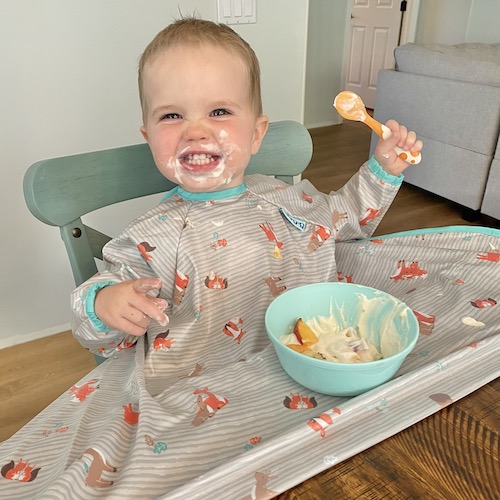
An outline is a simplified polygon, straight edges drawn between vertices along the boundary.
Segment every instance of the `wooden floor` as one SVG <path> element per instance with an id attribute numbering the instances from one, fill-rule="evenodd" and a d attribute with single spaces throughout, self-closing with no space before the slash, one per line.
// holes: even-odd
<path id="1" fill-rule="evenodd" d="M 9 437 L 51 402 L 87 373 L 94 367 L 93 357 L 76 342 L 68 331 L 51 337 L 0 350 L 0 441 Z M 328 192 L 340 188 L 368 157 L 370 131 L 365 125 L 355 122 L 347 122 L 342 125 L 311 130 L 315 150 L 311 164 L 304 174 L 318 189 Z M 403 186 L 394 203 L 376 232 L 377 235 L 405 230 L 450 225 L 471 225 L 461 218 L 461 207 L 408 185 Z M 318 492 L 308 491 L 302 498 L 321 498 Z M 340 467 L 355 467 L 356 457 L 340 465 Z M 483 219 L 475 223 L 485 225 L 495 225 L 496 221 Z M 283 498 L 300 498 L 296 496 L 290 497 L 284 494 Z"/>

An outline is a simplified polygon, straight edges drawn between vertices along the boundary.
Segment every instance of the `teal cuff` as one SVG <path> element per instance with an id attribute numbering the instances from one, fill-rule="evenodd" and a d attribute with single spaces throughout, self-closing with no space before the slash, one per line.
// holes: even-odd
<path id="1" fill-rule="evenodd" d="M 96 330 L 100 332 L 107 332 L 112 330 L 104 324 L 98 317 L 95 312 L 95 296 L 99 290 L 108 286 L 116 283 L 112 282 L 98 282 L 91 285 L 87 292 L 85 300 L 85 310 L 88 317 L 91 321 Z"/>
<path id="2" fill-rule="evenodd" d="M 369 160 L 367 165 L 370 171 L 380 179 L 388 183 L 399 187 L 402 183 L 404 178 L 403 174 L 398 175 L 400 176 L 395 176 L 386 172 L 373 155 Z"/>

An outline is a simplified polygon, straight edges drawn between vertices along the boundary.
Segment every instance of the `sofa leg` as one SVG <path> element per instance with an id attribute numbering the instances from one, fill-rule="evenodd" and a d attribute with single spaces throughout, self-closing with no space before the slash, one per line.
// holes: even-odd
<path id="1" fill-rule="evenodd" d="M 465 207 L 463 207 L 462 212 L 462 217 L 465 221 L 470 222 L 476 222 L 480 219 L 481 215 L 480 210 L 475 210 Z"/>

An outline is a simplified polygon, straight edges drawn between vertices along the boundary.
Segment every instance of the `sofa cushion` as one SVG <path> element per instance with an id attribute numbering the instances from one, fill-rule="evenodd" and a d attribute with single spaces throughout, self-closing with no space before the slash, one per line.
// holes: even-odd
<path id="1" fill-rule="evenodd" d="M 403 123 L 425 140 L 429 138 L 450 145 L 482 154 L 491 158 L 497 145 L 500 122 L 500 87 L 478 85 L 473 83 L 414 74 L 390 70 L 381 70 L 378 76 L 375 118 L 384 123 L 391 118 Z"/>
<path id="2" fill-rule="evenodd" d="M 422 75 L 493 86 L 500 86 L 500 43 L 493 44 L 479 43 L 468 43 L 456 45 L 435 44 L 431 45 L 420 45 L 408 43 L 396 48 L 394 53 L 398 71 Z"/>

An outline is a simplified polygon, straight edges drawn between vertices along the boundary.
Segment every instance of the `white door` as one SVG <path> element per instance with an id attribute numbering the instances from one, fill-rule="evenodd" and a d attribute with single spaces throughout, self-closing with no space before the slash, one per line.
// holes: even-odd
<path id="1" fill-rule="evenodd" d="M 348 46 L 346 79 L 344 89 L 353 91 L 361 97 L 367 108 L 374 108 L 375 104 L 377 77 L 380 69 L 394 68 L 395 64 L 393 52 L 397 45 L 401 26 L 401 0 L 352 0 L 350 42 Z"/>

